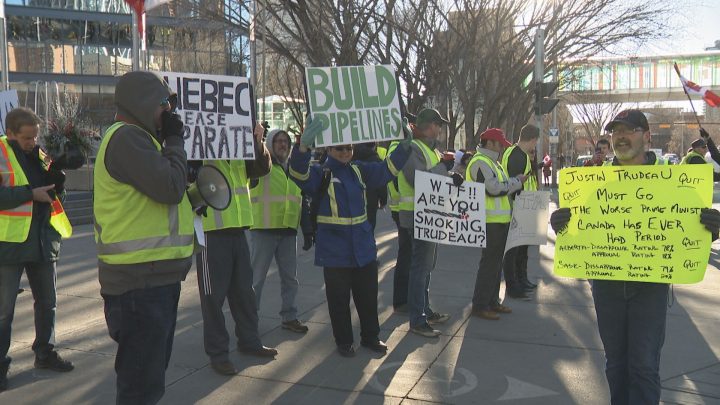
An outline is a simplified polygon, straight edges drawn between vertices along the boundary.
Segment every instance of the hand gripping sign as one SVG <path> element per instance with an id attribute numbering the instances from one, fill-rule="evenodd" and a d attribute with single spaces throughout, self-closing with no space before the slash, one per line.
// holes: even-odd
<path id="1" fill-rule="evenodd" d="M 713 185 L 711 165 L 609 166 L 565 169 L 559 172 L 559 204 L 561 208 L 571 208 L 571 219 L 566 229 L 557 234 L 555 250 L 554 272 L 562 276 L 578 278 L 685 284 L 698 282 L 703 279 L 709 256 L 711 235 L 700 222 L 700 210 L 711 206 Z"/>

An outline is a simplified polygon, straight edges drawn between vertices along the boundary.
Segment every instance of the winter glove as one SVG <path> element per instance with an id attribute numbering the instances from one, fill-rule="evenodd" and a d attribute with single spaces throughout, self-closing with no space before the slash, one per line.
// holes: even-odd
<path id="1" fill-rule="evenodd" d="M 66 180 L 66 174 L 61 170 L 55 169 L 51 166 L 49 170 L 45 174 L 45 184 L 49 185 L 54 183 L 55 187 L 54 189 L 57 194 L 62 194 L 64 190 L 64 184 Z"/>
<path id="2" fill-rule="evenodd" d="M 453 183 L 455 187 L 459 187 L 463 184 L 464 180 L 463 176 L 459 173 L 455 172 L 454 171 L 451 175 L 453 182 Z"/>
<path id="3" fill-rule="evenodd" d="M 708 132 L 703 128 L 702 127 L 699 129 L 700 135 L 703 139 L 708 139 L 710 136 Z"/>
<path id="4" fill-rule="evenodd" d="M 304 251 L 308 251 L 313 246 L 314 242 L 314 234 L 310 233 L 308 233 L 303 235 L 303 240 L 304 240 L 302 248 Z"/>
<path id="5" fill-rule="evenodd" d="M 183 131 L 184 125 L 180 118 L 178 114 L 171 113 L 168 111 L 163 111 L 161 117 L 162 126 L 161 131 L 162 136 L 166 139 L 170 137 L 174 136 L 182 138 L 184 134 Z"/>
<path id="6" fill-rule="evenodd" d="M 448 171 L 452 170 L 452 169 L 454 166 L 454 160 L 452 159 L 445 159 L 440 162 L 443 164 L 444 164 Z"/>
<path id="7" fill-rule="evenodd" d="M 402 129 L 405 136 L 405 139 L 401 141 L 398 146 L 404 149 L 404 151 L 409 152 L 414 138 L 409 122 L 407 118 L 403 118 L 402 125 Z"/>
<path id="8" fill-rule="evenodd" d="M 571 212 L 569 208 L 559 208 L 551 214 L 550 220 L 551 226 L 556 234 L 562 232 L 567 226 L 570 220 L 571 216 Z"/>
<path id="9" fill-rule="evenodd" d="M 316 138 L 322 133 L 322 124 L 321 120 L 311 120 L 309 117 L 307 125 L 303 131 L 300 139 L 300 143 L 307 148 L 311 148 L 315 142 Z"/>
<path id="10" fill-rule="evenodd" d="M 700 223 L 704 225 L 707 230 L 710 231 L 714 239 L 716 239 L 720 230 L 720 213 L 717 209 L 703 208 L 700 215 Z"/>

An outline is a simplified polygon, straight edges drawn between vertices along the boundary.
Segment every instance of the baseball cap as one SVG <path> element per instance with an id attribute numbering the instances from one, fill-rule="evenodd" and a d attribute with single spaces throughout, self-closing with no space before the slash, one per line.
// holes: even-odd
<path id="1" fill-rule="evenodd" d="M 692 148 L 703 148 L 707 146 L 706 141 L 702 139 L 695 139 L 691 144 Z"/>
<path id="2" fill-rule="evenodd" d="M 508 147 L 512 145 L 505 137 L 503 130 L 498 128 L 489 128 L 484 131 L 480 136 L 480 140 L 492 140 L 501 142 L 504 147 Z"/>
<path id="3" fill-rule="evenodd" d="M 420 126 L 427 123 L 435 123 L 440 125 L 449 123 L 449 121 L 441 116 L 439 112 L 435 109 L 427 108 L 422 110 L 417 114 L 416 121 L 416 125 Z"/>
<path id="4" fill-rule="evenodd" d="M 605 131 L 611 131 L 616 124 L 620 123 L 625 125 L 632 129 L 641 128 L 646 131 L 650 130 L 649 129 L 649 125 L 645 114 L 638 109 L 629 109 L 619 112 L 614 118 L 614 119 L 605 126 Z"/>

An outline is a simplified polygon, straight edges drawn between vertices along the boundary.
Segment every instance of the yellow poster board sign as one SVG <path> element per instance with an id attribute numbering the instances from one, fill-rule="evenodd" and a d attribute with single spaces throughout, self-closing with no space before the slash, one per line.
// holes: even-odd
<path id="1" fill-rule="evenodd" d="M 711 165 L 695 165 L 613 166 L 570 168 L 559 171 L 559 207 L 571 209 L 571 219 L 566 229 L 557 235 L 555 249 L 554 272 L 563 277 L 683 284 L 697 283 L 703 279 L 709 258 L 711 235 L 700 222 L 700 209 L 712 206 L 713 177 Z"/>

